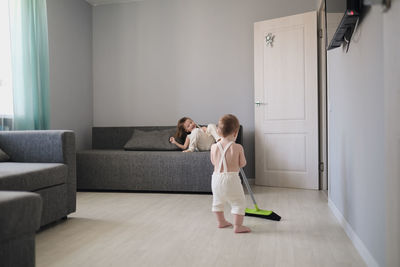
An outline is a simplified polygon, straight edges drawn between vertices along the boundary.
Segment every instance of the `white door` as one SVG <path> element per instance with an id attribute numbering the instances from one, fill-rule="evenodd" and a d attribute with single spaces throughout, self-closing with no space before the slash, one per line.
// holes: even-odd
<path id="1" fill-rule="evenodd" d="M 254 31 L 255 111 L 255 127 L 256 177 L 255 183 L 259 185 L 313 189 L 318 189 L 319 184 L 318 157 L 318 91 L 317 46 L 317 20 L 316 11 L 302 14 L 265 21 L 255 23 Z"/>

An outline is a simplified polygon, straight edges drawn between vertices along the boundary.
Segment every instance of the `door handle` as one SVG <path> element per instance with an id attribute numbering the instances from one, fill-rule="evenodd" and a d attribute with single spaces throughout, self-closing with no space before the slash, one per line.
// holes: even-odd
<path id="1" fill-rule="evenodd" d="M 263 105 L 267 105 L 267 103 L 258 101 L 257 101 L 254 103 L 258 106 Z"/>

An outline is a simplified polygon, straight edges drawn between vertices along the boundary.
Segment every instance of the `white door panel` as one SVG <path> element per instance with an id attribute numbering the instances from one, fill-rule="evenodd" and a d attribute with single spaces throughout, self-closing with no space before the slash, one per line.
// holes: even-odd
<path id="1" fill-rule="evenodd" d="M 260 185 L 314 189 L 318 189 L 318 105 L 317 38 L 316 11 L 303 14 L 255 23 L 254 39 L 255 49 L 255 101 L 259 101 L 260 105 L 255 105 L 256 182 L 256 184 Z M 267 36 L 273 36 L 272 44 L 267 42 Z"/>
<path id="2" fill-rule="evenodd" d="M 264 46 L 264 72 L 268 73 L 270 77 L 274 77 L 274 79 L 264 79 L 264 101 L 268 103 L 265 109 L 264 119 L 269 120 L 281 120 L 304 119 L 304 85 L 303 46 L 293 46 L 291 38 L 297 38 L 296 43 L 303 44 L 303 27 L 297 27 L 293 29 L 288 28 L 284 29 L 277 29 L 270 31 L 275 37 L 278 33 L 279 38 L 275 42 L 272 47 Z M 303 90 L 300 90 L 298 82 L 303 86 Z M 279 69 L 275 64 L 279 61 Z M 291 71 L 290 75 L 286 72 L 290 69 Z M 277 87 L 281 90 L 276 90 Z M 265 32 L 264 35 L 269 34 Z M 287 97 L 289 95 L 292 97 Z"/>

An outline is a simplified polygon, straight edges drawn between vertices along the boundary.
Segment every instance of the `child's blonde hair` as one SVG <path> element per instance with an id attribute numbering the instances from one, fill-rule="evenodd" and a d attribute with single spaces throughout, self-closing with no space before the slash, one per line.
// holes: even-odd
<path id="1" fill-rule="evenodd" d="M 234 132 L 239 130 L 240 126 L 239 119 L 238 121 L 237 117 L 231 114 L 226 114 L 219 119 L 218 125 L 218 129 L 223 137 L 226 137 L 234 133 Z"/>

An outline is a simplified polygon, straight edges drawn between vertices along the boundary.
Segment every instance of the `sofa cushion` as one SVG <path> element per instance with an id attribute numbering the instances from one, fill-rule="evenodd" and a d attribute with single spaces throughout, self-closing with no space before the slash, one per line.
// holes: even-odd
<path id="1" fill-rule="evenodd" d="M 174 135 L 176 129 L 167 129 L 148 131 L 144 131 L 137 129 L 135 129 L 129 141 L 125 144 L 124 148 L 125 150 L 140 151 L 175 151 L 180 149 L 177 146 L 169 142 L 169 138 Z"/>
<path id="2" fill-rule="evenodd" d="M 4 162 L 9 160 L 10 159 L 8 155 L 0 148 L 0 162 Z"/>
<path id="3" fill-rule="evenodd" d="M 56 185 L 66 183 L 68 169 L 65 164 L 57 163 L 30 163 L 8 162 L 2 162 L 0 165 L 0 190 L 30 191 L 33 191 Z"/>
<path id="4" fill-rule="evenodd" d="M 42 202 L 41 197 L 37 193 L 27 192 L 0 191 L 0 241 L 4 242 L 2 245 L 11 239 L 17 239 L 29 234 L 33 234 L 39 228 L 42 211 Z"/>

